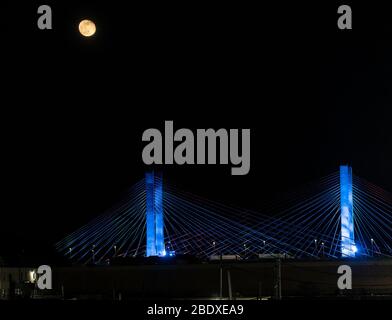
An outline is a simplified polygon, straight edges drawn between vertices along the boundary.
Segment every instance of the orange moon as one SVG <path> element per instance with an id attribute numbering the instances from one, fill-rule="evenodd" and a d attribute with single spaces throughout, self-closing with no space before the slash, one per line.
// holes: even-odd
<path id="1" fill-rule="evenodd" d="M 96 31 L 96 26 L 94 22 L 90 20 L 82 20 L 79 24 L 79 32 L 85 37 L 90 37 L 94 35 Z"/>

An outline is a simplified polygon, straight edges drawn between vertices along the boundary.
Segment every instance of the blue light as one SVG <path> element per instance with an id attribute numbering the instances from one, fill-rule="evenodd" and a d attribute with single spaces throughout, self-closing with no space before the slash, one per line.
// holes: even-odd
<path id="1" fill-rule="evenodd" d="M 352 180 L 352 168 L 348 166 L 340 166 L 340 187 L 341 209 L 341 251 L 342 257 L 354 257 L 357 250 L 354 244 L 354 232 L 353 209 Z"/>
<path id="2" fill-rule="evenodd" d="M 146 230 L 146 256 L 166 256 L 164 241 L 164 232 L 163 209 L 163 195 L 162 180 L 160 177 L 156 178 L 154 172 L 146 173 Z"/>
<path id="3" fill-rule="evenodd" d="M 154 200 L 154 172 L 150 173 L 146 173 L 146 179 L 145 177 L 146 185 L 146 242 L 147 240 L 146 247 L 146 257 L 153 256 L 157 256 L 155 242 L 156 244 L 155 223 Z"/>
<path id="4" fill-rule="evenodd" d="M 154 181 L 154 200 L 155 222 L 155 233 L 156 249 L 157 256 L 166 255 L 164 240 L 164 232 L 163 209 L 163 192 L 162 181 L 161 177 L 156 177 Z"/>
<path id="5" fill-rule="evenodd" d="M 170 251 L 163 250 L 165 251 L 161 252 L 163 253 L 158 256 L 163 257 L 173 257 L 175 256 L 175 252 L 174 250 L 172 251 L 168 250 Z"/>

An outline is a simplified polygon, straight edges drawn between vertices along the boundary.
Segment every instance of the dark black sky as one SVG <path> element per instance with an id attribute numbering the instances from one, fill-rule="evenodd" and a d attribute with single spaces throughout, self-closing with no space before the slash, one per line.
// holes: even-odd
<path id="1" fill-rule="evenodd" d="M 64 2 L 46 1 L 53 9 L 53 30 L 41 31 L 36 27 L 38 4 L 11 3 L 3 20 L 1 104 L 2 108 L 2 145 L 4 197 L 1 222 L 2 247 L 51 244 L 109 207 L 126 188 L 142 178 L 146 167 L 141 160 L 143 130 L 153 127 L 163 128 L 164 120 L 173 120 L 176 128 L 251 128 L 251 170 L 248 176 L 231 177 L 229 166 L 164 167 L 164 177 L 185 189 L 218 201 L 256 209 L 271 196 L 336 171 L 341 163 L 352 163 L 355 173 L 392 192 L 391 89 L 392 28 L 389 13 L 378 5 L 354 6 L 354 31 L 339 31 L 336 26 L 338 2 L 317 6 L 313 3 L 267 4 L 255 7 L 237 4 L 165 3 L 129 4 L 125 1 Z M 77 24 L 83 17 L 96 21 L 98 30 L 94 39 L 82 39 L 77 31 Z"/>

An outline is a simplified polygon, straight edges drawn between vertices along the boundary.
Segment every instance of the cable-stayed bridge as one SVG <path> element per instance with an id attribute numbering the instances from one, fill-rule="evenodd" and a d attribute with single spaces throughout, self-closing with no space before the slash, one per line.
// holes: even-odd
<path id="1" fill-rule="evenodd" d="M 283 255 L 290 258 L 338 259 L 347 258 L 392 257 L 392 194 L 365 180 L 352 174 L 351 167 L 341 165 L 340 170 L 265 204 L 257 212 L 234 207 L 212 201 L 181 190 L 163 180 L 161 176 L 153 173 L 147 173 L 145 178 L 136 183 L 116 206 L 66 237 L 55 245 L 57 250 L 76 263 L 102 263 L 114 257 L 159 256 L 163 257 L 171 255 L 188 254 L 203 258 L 220 255 L 235 255 L 243 259 Z"/>

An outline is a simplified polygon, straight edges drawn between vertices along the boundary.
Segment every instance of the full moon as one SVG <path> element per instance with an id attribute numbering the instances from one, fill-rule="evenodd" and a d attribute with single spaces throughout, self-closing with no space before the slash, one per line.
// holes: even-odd
<path id="1" fill-rule="evenodd" d="M 86 37 L 90 37 L 94 35 L 96 31 L 96 26 L 94 22 L 90 20 L 82 20 L 79 24 L 79 31 L 82 35 Z"/>

